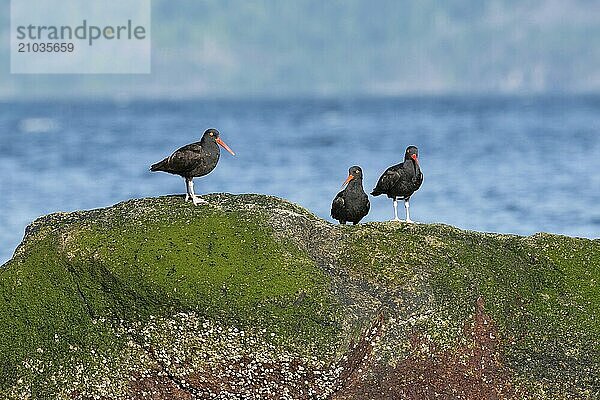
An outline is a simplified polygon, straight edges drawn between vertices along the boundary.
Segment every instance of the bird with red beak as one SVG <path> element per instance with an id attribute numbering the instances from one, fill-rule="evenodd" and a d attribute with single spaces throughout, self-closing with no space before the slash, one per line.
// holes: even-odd
<path id="1" fill-rule="evenodd" d="M 235 154 L 221 138 L 218 130 L 212 128 L 206 130 L 199 142 L 192 143 L 182 147 L 166 158 L 159 162 L 152 165 L 150 171 L 162 171 L 181 176 L 185 179 L 186 187 L 186 201 L 190 200 L 196 205 L 207 202 L 194 194 L 194 187 L 193 178 L 205 176 L 211 172 L 216 166 L 220 157 L 219 145 L 235 156 Z"/>
<path id="2" fill-rule="evenodd" d="M 362 169 L 358 166 L 353 166 L 349 168 L 349 174 L 342 187 L 346 186 L 346 188 L 339 192 L 334 199 L 332 203 L 331 216 L 342 224 L 346 224 L 346 222 L 352 222 L 355 226 L 365 216 L 369 213 L 370 203 L 362 185 L 363 177 Z"/>
<path id="3" fill-rule="evenodd" d="M 418 150 L 416 146 L 409 146 L 406 150 L 403 162 L 390 167 L 381 175 L 376 186 L 371 193 L 374 197 L 383 194 L 392 199 L 393 199 L 394 213 L 394 217 L 393 221 L 399 221 L 397 209 L 397 200 L 403 198 L 406 212 L 406 222 L 410 223 L 414 222 L 410 218 L 409 208 L 410 206 L 409 202 L 410 198 L 415 191 L 419 189 L 423 181 L 423 177 L 418 158 Z"/>

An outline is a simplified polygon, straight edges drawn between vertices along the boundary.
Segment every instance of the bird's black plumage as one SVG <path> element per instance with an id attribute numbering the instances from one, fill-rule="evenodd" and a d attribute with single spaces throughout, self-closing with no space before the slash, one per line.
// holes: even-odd
<path id="1" fill-rule="evenodd" d="M 208 129 L 203 135 L 200 141 L 186 145 L 178 149 L 168 157 L 157 163 L 151 165 L 151 171 L 162 171 L 188 178 L 199 177 L 206 175 L 212 171 L 217 165 L 220 155 L 220 151 L 216 141 L 219 136 L 219 132 L 215 129 Z"/>
<path id="2" fill-rule="evenodd" d="M 418 161 L 418 149 L 414 146 L 409 146 L 406 150 L 404 162 L 390 167 L 385 171 L 379 179 L 376 186 L 370 195 L 377 196 L 383 194 L 390 198 L 401 198 L 405 199 L 410 197 L 415 191 L 419 189 L 423 181 L 423 176 Z"/>
<path id="3" fill-rule="evenodd" d="M 423 176 L 418 159 L 418 149 L 414 146 L 409 146 L 406 150 L 403 162 L 390 167 L 385 171 L 379 179 L 376 186 L 370 194 L 376 196 L 383 194 L 394 200 L 395 219 L 397 220 L 396 199 L 404 199 L 405 203 L 407 218 L 407 222 L 411 222 L 408 210 L 410 197 L 415 191 L 419 189 L 423 181 Z"/>
<path id="4" fill-rule="evenodd" d="M 191 197 L 193 202 L 196 204 L 197 200 L 193 190 L 193 178 L 208 175 L 216 166 L 220 156 L 219 144 L 233 155 L 235 155 L 227 145 L 221 140 L 219 131 L 211 128 L 205 131 L 200 141 L 186 145 L 178 149 L 168 157 L 152 165 L 150 171 L 162 171 L 182 176 L 186 181 L 187 198 Z"/>
<path id="5" fill-rule="evenodd" d="M 347 181 L 347 187 L 336 195 L 333 201 L 331 211 L 331 216 L 342 224 L 349 222 L 356 224 L 365 216 L 369 213 L 370 203 L 367 194 L 364 192 L 362 182 L 363 179 L 362 170 L 359 166 L 354 166 L 349 169 L 349 175 Z"/>

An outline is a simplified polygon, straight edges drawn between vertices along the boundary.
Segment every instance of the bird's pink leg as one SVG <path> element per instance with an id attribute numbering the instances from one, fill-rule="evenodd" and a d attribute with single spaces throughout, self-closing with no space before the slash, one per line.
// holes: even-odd
<path id="1" fill-rule="evenodd" d="M 394 211 L 394 219 L 391 221 L 398 221 L 396 222 L 402 221 L 398 218 L 397 205 L 397 198 L 394 197 L 393 201 Z"/>
<path id="2" fill-rule="evenodd" d="M 186 203 L 191 197 L 190 194 L 190 186 L 191 180 L 187 179 L 189 178 L 184 178 L 186 186 L 186 195 L 185 199 Z"/>
<path id="3" fill-rule="evenodd" d="M 205 200 L 204 200 L 198 196 L 195 195 L 194 190 L 194 184 L 192 179 L 191 178 L 189 182 L 190 190 L 190 195 L 194 205 L 202 204 L 206 204 L 209 203 Z"/>
<path id="4" fill-rule="evenodd" d="M 410 218 L 409 209 L 410 205 L 409 204 L 409 199 L 405 199 L 404 202 L 405 207 L 406 211 L 406 222 L 409 223 L 413 223 L 413 222 Z"/>

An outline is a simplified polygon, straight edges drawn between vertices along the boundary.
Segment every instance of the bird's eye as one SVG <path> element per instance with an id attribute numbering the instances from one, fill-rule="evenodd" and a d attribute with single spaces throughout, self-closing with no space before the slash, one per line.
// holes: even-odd
<path id="1" fill-rule="evenodd" d="M 211 132 L 208 134 L 211 136 L 213 136 L 213 133 Z"/>

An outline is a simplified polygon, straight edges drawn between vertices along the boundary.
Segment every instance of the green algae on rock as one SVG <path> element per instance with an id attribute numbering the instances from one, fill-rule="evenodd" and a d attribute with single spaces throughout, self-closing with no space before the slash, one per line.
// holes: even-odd
<path id="1" fill-rule="evenodd" d="M 222 398 L 290 398 L 346 399 L 425 398 L 598 398 L 600 390 L 600 241 L 541 234 L 528 237 L 470 232 L 439 224 L 370 223 L 356 226 L 333 226 L 293 203 L 266 195 L 207 195 L 208 205 L 195 207 L 175 196 L 127 201 L 105 209 L 48 215 L 31 224 L 13 258 L 0 269 L 0 395 L 4 398 L 144 398 L 144 392 L 163 399 Z"/>

